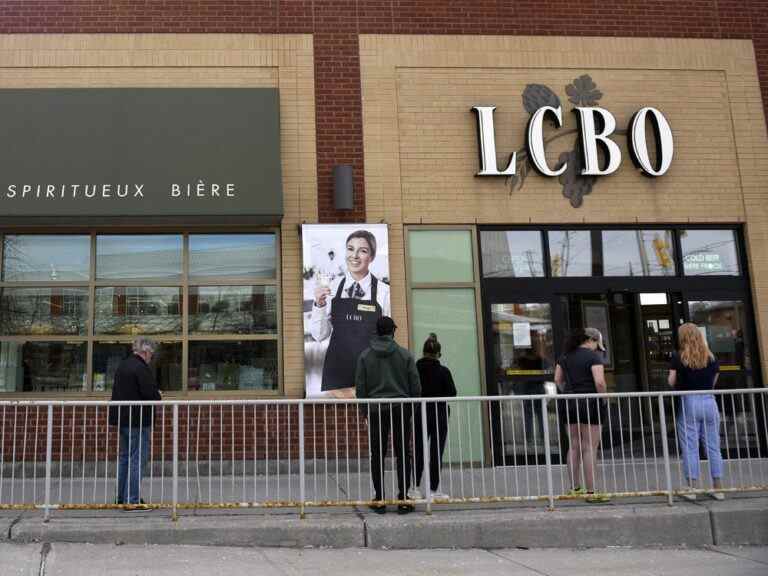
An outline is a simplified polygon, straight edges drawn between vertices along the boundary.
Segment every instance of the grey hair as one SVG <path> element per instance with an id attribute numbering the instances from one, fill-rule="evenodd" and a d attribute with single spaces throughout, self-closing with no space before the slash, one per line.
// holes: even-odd
<path id="1" fill-rule="evenodd" d="M 138 337 L 133 342 L 133 353 L 149 352 L 154 353 L 157 348 L 156 342 L 148 338 L 142 337 Z"/>

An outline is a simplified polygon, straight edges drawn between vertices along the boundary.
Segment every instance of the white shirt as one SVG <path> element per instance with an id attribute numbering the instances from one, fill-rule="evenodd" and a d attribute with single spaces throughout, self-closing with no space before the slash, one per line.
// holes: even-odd
<path id="1" fill-rule="evenodd" d="M 356 281 L 364 295 L 358 299 L 363 300 L 371 300 L 371 274 L 366 275 L 360 282 L 355 280 L 347 273 L 344 278 L 339 278 L 331 283 L 331 292 L 327 297 L 325 306 L 319 307 L 313 303 L 310 324 L 310 332 L 313 338 L 318 342 L 326 339 L 331 335 L 332 327 L 330 319 L 331 313 L 332 299 L 336 297 L 339 285 L 344 280 L 344 285 L 341 295 L 343 299 L 350 298 L 347 291 Z M 390 299 L 390 286 L 377 279 L 377 294 L 376 301 L 382 310 L 382 315 L 391 316 Z"/>

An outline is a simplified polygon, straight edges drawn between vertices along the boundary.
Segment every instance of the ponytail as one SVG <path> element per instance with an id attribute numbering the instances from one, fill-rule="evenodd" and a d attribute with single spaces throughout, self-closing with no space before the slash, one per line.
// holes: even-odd
<path id="1" fill-rule="evenodd" d="M 438 357 L 441 355 L 441 345 L 437 338 L 436 333 L 430 333 L 423 346 L 423 355 L 427 356 L 431 356 Z"/>

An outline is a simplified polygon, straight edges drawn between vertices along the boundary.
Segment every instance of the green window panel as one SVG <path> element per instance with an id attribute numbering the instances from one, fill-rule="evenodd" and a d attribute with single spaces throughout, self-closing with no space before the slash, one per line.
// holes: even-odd
<path id="1" fill-rule="evenodd" d="M 451 370 L 459 396 L 473 396 L 482 394 L 481 385 L 476 319 L 475 292 L 473 288 L 439 288 L 435 289 L 413 289 L 412 294 L 412 339 L 415 357 L 421 357 L 422 346 L 430 332 L 435 332 L 442 347 L 441 362 Z M 480 462 L 483 455 L 483 433 L 480 404 L 468 403 L 454 404 L 450 417 L 448 441 L 445 452 L 444 461 Z"/>
<path id="2" fill-rule="evenodd" d="M 410 280 L 412 284 L 427 283 L 472 282 L 474 278 L 473 267 L 472 244 L 471 232 L 467 230 L 411 230 L 409 234 Z"/>

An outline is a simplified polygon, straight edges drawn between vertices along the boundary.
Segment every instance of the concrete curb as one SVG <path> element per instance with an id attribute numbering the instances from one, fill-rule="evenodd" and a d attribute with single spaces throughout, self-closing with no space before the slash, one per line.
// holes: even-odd
<path id="1" fill-rule="evenodd" d="M 45 525 L 40 519 L 26 519 L 18 523 L 12 530 L 12 541 L 23 543 L 45 541 L 49 542 L 180 545 L 263 547 L 315 547 L 348 548 L 364 547 L 364 530 L 361 522 L 358 518 L 320 517 L 302 520 L 295 516 L 257 516 L 238 515 L 221 517 L 204 516 L 198 517 L 186 516 L 173 523 L 169 518 L 134 517 L 130 519 L 114 518 L 94 518 L 82 519 L 68 518 L 54 519 Z"/>
<path id="2" fill-rule="evenodd" d="M 711 502 L 704 505 L 709 512 L 711 517 L 714 545 L 768 545 L 768 499 L 764 498 L 727 500 L 722 502 Z"/>
<path id="3" fill-rule="evenodd" d="M 320 548 L 376 548 L 413 549 L 446 548 L 598 548 L 612 546 L 637 547 L 698 547 L 729 544 L 768 544 L 768 498 L 751 496 L 718 502 L 677 503 L 672 508 L 659 501 L 600 505 L 567 504 L 551 512 L 542 507 L 520 506 L 462 510 L 438 507 L 431 516 L 420 510 L 405 517 L 392 513 L 380 517 L 364 508 L 362 514 L 350 509 L 310 512 L 303 521 L 294 513 L 276 512 L 207 512 L 202 515 L 184 515 L 175 523 L 163 512 L 137 514 L 56 512 L 49 523 L 43 523 L 41 515 L 26 514 L 14 524 L 15 518 L 8 516 L 0 519 L 0 527 L 10 531 L 12 542 L 67 542 L 263 547 Z"/>
<path id="4" fill-rule="evenodd" d="M 701 507 L 683 506 L 673 508 L 653 506 L 611 506 L 599 508 L 574 507 L 566 510 L 544 511 L 497 510 L 485 512 L 464 512 L 458 515 L 415 516 L 407 520 L 384 518 L 367 519 L 368 546 L 374 548 L 418 549 L 423 548 L 570 548 L 620 546 L 705 546 L 713 543 L 709 513 Z"/>

